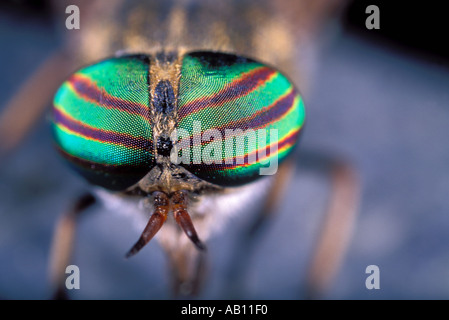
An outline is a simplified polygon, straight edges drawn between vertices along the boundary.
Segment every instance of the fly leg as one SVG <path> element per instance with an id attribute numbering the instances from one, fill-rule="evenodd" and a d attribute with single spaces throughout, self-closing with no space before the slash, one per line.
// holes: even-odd
<path id="1" fill-rule="evenodd" d="M 327 207 L 321 222 L 315 243 L 315 247 L 313 251 L 306 275 L 306 280 L 305 297 L 309 299 L 314 299 L 321 298 L 331 285 L 341 265 L 351 238 L 353 228 L 358 212 L 358 206 L 360 190 L 359 180 L 355 169 L 349 162 L 331 157 L 316 154 L 308 157 L 306 164 L 309 168 L 317 170 L 330 178 L 331 189 L 329 198 L 327 202 Z"/>
<path id="2" fill-rule="evenodd" d="M 353 225 L 357 216 L 357 211 L 360 187 L 356 171 L 351 164 L 331 156 L 303 151 L 300 162 L 305 169 L 314 171 L 330 180 L 331 190 L 315 242 L 313 253 L 305 275 L 306 279 L 305 296 L 303 289 L 300 296 L 312 299 L 319 298 L 328 290 L 340 267 L 351 237 Z M 244 237 L 239 243 L 239 247 L 234 250 L 235 254 L 228 269 L 228 297 L 237 299 L 243 295 L 242 284 L 248 271 L 250 258 L 258 238 L 269 221 L 276 212 L 276 207 L 282 200 L 282 196 L 288 185 L 289 179 L 293 176 L 294 164 L 290 163 L 280 167 L 263 208 L 260 212 Z"/>
<path id="3" fill-rule="evenodd" d="M 67 76 L 71 68 L 70 57 L 62 50 L 52 55 L 44 62 L 39 67 L 28 79 L 0 112 L 0 135 L 2 138 L 0 145 L 0 159 L 11 153 L 21 142 L 27 135 L 51 103 L 52 96 L 60 84 Z"/>
<path id="4" fill-rule="evenodd" d="M 199 295 L 207 272 L 206 256 L 204 252 L 199 251 L 195 246 L 190 243 L 185 243 L 185 245 L 175 250 L 165 250 L 168 257 L 169 270 L 171 279 L 172 293 L 175 298 L 191 298 Z"/>
<path id="5" fill-rule="evenodd" d="M 53 238 L 49 263 L 49 268 L 51 287 L 52 285 L 53 299 L 59 300 L 68 298 L 65 286 L 65 280 L 66 276 L 65 271 L 70 262 L 72 255 L 77 221 L 79 217 L 85 210 L 93 205 L 96 200 L 93 195 L 87 193 L 78 198 L 72 205 L 61 217 L 56 226 Z"/>

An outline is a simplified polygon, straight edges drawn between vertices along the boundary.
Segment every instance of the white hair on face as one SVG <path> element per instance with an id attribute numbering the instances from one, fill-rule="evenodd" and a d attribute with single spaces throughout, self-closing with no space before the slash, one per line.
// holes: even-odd
<path id="1" fill-rule="evenodd" d="M 198 197 L 198 201 L 193 201 L 188 205 L 187 209 L 193 221 L 195 227 L 201 239 L 205 240 L 220 233 L 232 218 L 236 216 L 243 215 L 257 207 L 261 204 L 266 197 L 273 180 L 272 177 L 267 176 L 253 182 L 240 187 L 231 188 L 227 188 L 225 192 L 206 194 Z M 151 207 L 148 207 L 148 202 L 144 205 L 145 200 L 140 197 L 132 196 L 126 196 L 109 192 L 103 189 L 98 188 L 94 191 L 97 197 L 106 209 L 124 215 L 133 221 L 134 226 L 139 232 L 144 229 L 153 211 Z M 190 240 L 181 232 L 170 211 L 166 222 L 156 236 L 156 238 L 162 241 L 179 241 L 183 243 Z"/>

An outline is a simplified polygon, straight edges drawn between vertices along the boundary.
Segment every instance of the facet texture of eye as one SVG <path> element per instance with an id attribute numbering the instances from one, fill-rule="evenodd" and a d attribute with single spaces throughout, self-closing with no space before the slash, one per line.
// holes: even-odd
<path id="1" fill-rule="evenodd" d="M 147 59 L 141 56 L 129 56 L 118 58 L 112 58 L 84 68 L 75 73 L 61 85 L 54 98 L 53 117 L 53 128 L 55 139 L 60 151 L 73 167 L 90 182 L 114 190 L 123 190 L 136 182 L 152 168 L 154 160 L 151 123 L 149 109 L 148 75 L 149 63 Z"/>
<path id="2" fill-rule="evenodd" d="M 256 179 L 261 176 L 261 169 L 268 166 L 275 160 L 279 165 L 292 150 L 304 123 L 305 115 L 303 100 L 290 81 L 277 70 L 255 61 L 234 55 L 209 52 L 195 52 L 186 55 L 183 60 L 178 99 L 178 128 L 189 132 L 191 143 L 189 162 L 185 156 L 180 164 L 199 177 L 212 183 L 225 186 L 239 185 Z"/>

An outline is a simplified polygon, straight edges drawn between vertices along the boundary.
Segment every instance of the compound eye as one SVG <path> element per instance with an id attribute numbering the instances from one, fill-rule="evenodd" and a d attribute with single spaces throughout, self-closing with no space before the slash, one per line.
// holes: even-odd
<path id="1" fill-rule="evenodd" d="M 185 168 L 202 179 L 221 186 L 237 186 L 254 180 L 268 173 L 261 173 L 272 164 L 277 166 L 292 152 L 304 123 L 305 111 L 302 98 L 291 82 L 277 70 L 256 61 L 236 55 L 212 52 L 193 52 L 184 56 L 181 72 L 178 101 L 178 128 L 189 133 L 192 146 L 189 157 L 182 156 L 180 162 Z"/>
<path id="2" fill-rule="evenodd" d="M 152 137 L 152 129 L 150 123 L 148 81 L 149 59 L 144 56 L 127 56 L 123 57 L 107 59 L 79 70 L 69 77 L 61 86 L 55 95 L 53 109 L 53 131 L 57 147 L 72 167 L 91 183 L 112 190 L 123 190 L 140 180 L 154 165 L 154 157 Z"/>

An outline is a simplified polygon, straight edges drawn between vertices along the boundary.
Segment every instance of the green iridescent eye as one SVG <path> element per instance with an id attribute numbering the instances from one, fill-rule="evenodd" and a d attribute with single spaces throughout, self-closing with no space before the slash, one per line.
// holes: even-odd
<path id="1" fill-rule="evenodd" d="M 223 186 L 231 186 L 240 185 L 260 177 L 260 169 L 276 157 L 278 165 L 291 153 L 305 120 L 305 111 L 302 98 L 289 80 L 278 71 L 261 63 L 245 58 L 230 54 L 207 52 L 195 52 L 186 55 L 183 60 L 178 99 L 178 127 L 186 130 L 190 133 L 192 149 L 190 157 L 192 162 L 179 164 L 202 179 Z M 221 148 L 209 148 L 213 142 L 199 137 L 215 129 L 214 142 L 218 133 L 223 141 L 228 140 L 230 131 L 236 133 L 241 130 L 243 136 L 253 131 L 254 135 L 247 135 L 246 141 L 256 138 L 252 143 L 238 144 L 236 139 L 231 141 L 234 152 L 225 149 L 226 141 Z M 213 163 L 205 163 L 204 159 L 212 150 L 220 154 L 212 154 Z M 260 142 L 258 135 L 261 131 L 265 131 L 265 143 Z M 195 126 L 201 125 L 201 133 L 195 132 Z"/>
<path id="2" fill-rule="evenodd" d="M 53 115 L 54 119 L 53 128 L 55 139 L 60 151 L 73 167 L 90 182 L 114 190 L 122 190 L 140 180 L 154 165 L 154 160 L 151 123 L 149 115 L 149 93 L 148 89 L 149 73 L 149 62 L 147 57 L 141 56 L 126 56 L 128 57 L 112 58 L 84 68 L 75 73 L 66 81 L 61 86 L 55 96 L 54 101 Z"/>
<path id="3" fill-rule="evenodd" d="M 210 52 L 193 52 L 183 56 L 177 96 L 169 80 L 150 77 L 149 56 L 129 56 L 108 59 L 79 70 L 63 83 L 55 96 L 53 112 L 54 120 L 53 127 L 56 143 L 61 153 L 78 172 L 92 183 L 113 190 L 124 190 L 139 181 L 156 165 L 156 159 L 169 158 L 174 144 L 169 139 L 169 132 L 155 130 L 151 124 L 162 116 L 174 120 L 177 131 L 183 129 L 189 138 L 188 160 L 177 163 L 199 178 L 220 186 L 238 186 L 261 177 L 261 170 L 273 161 L 279 164 L 292 152 L 304 123 L 305 115 L 303 100 L 291 82 L 277 70 L 256 61 L 236 55 Z M 152 98 L 150 94 L 150 83 L 154 86 Z M 153 143 L 153 136 L 158 138 Z"/>

